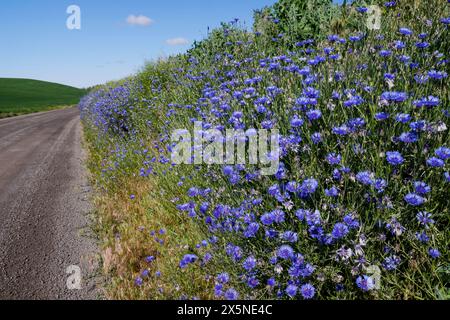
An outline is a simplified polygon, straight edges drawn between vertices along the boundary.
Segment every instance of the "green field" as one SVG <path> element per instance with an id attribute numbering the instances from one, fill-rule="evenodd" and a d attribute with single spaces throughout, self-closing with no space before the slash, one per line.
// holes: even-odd
<path id="1" fill-rule="evenodd" d="M 59 84 L 42 81 L 26 79 L 0 78 L 0 118 L 41 111 L 49 110 L 65 106 L 77 104 L 82 96 L 86 94 L 86 90 Z"/>

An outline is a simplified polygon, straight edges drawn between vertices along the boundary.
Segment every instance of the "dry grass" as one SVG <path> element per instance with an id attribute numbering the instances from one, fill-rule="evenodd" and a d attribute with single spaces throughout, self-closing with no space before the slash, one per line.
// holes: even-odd
<path id="1" fill-rule="evenodd" d="M 137 178 L 133 180 L 128 179 L 118 182 L 119 188 L 113 193 L 103 192 L 96 197 L 95 204 L 97 211 L 97 231 L 103 244 L 102 249 L 103 270 L 108 280 L 106 288 L 106 297 L 112 299 L 179 299 L 182 293 L 186 294 L 189 298 L 196 297 L 203 299 L 211 299 L 211 289 L 214 284 L 207 276 L 207 271 L 199 267 L 190 268 L 188 272 L 178 266 L 183 254 L 202 240 L 202 233 L 194 223 L 186 218 L 179 216 L 175 209 L 166 208 L 156 196 L 158 192 L 158 187 L 155 180 Z M 135 284 L 136 277 L 140 276 L 144 270 L 148 270 L 149 275 L 140 287 Z M 157 259 L 151 263 L 146 262 L 147 256 L 153 256 Z M 127 190 L 133 190 L 136 198 L 131 200 Z M 155 238 L 164 240 L 162 245 Z M 162 229 L 166 232 L 162 235 L 158 232 Z M 162 274 L 156 277 L 158 271 Z M 154 231 L 155 235 L 150 234 Z"/>

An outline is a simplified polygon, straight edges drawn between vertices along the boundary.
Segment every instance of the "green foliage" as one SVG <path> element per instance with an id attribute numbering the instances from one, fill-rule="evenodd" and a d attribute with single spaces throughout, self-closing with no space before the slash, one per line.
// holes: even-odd
<path id="1" fill-rule="evenodd" d="M 250 40 L 250 34 L 245 31 L 240 24 L 238 20 L 233 21 L 228 23 L 222 23 L 220 28 L 215 29 L 209 32 L 207 38 L 200 41 L 195 41 L 192 47 L 188 52 L 189 55 L 210 59 L 219 53 L 226 51 L 228 47 L 230 42 L 230 38 L 240 39 L 241 41 L 245 39 Z"/>
<path id="2" fill-rule="evenodd" d="M 332 5 L 332 0 L 281 0 L 275 4 L 274 9 L 275 16 L 280 19 L 281 29 L 291 41 L 322 37 L 329 31 L 329 26 L 333 17 L 337 12 L 336 7 Z"/>
<path id="3" fill-rule="evenodd" d="M 332 30 L 332 26 L 336 24 L 336 20 L 340 17 L 339 7 L 330 0 L 281 0 L 274 5 L 255 12 L 255 29 L 267 36 L 274 38 L 282 36 L 284 45 L 288 44 L 292 45 L 299 41 L 307 39 L 323 39 Z"/>

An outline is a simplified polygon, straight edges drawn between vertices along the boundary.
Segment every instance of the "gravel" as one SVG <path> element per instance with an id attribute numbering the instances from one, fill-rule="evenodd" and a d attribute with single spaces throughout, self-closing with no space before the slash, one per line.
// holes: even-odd
<path id="1" fill-rule="evenodd" d="M 0 120 L 0 299 L 61 299 L 65 300 L 82 299 L 95 299 L 100 297 L 98 286 L 99 278 L 95 275 L 98 268 L 98 255 L 95 241 L 89 228 L 90 196 L 90 189 L 83 164 L 86 155 L 81 146 L 82 133 L 78 109 L 72 108 Z M 81 277 L 76 277 L 79 269 Z"/>

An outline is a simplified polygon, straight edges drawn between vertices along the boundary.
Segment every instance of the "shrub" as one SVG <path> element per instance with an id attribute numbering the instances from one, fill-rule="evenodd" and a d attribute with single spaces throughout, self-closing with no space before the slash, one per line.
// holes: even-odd
<path id="1" fill-rule="evenodd" d="M 434 1 L 420 4 L 416 11 L 410 11 L 408 2 L 386 2 L 383 6 L 383 22 L 381 31 L 362 30 L 347 36 L 330 35 L 323 41 L 305 40 L 286 46 L 267 46 L 267 38 L 257 33 L 227 32 L 228 27 L 215 31 L 212 38 L 189 52 L 149 66 L 136 77 L 134 95 L 125 99 L 134 103 L 124 121 L 112 107 L 130 105 L 116 100 L 118 88 L 93 93 L 80 104 L 92 144 L 101 142 L 98 151 L 110 166 L 101 173 L 100 183 L 114 193 L 117 177 L 139 176 L 157 184 L 160 191 L 158 200 L 165 205 L 167 215 L 193 221 L 202 240 L 177 252 L 180 272 L 205 272 L 215 298 L 346 299 L 377 299 L 442 298 L 448 295 L 449 197 L 449 98 L 447 66 L 448 6 L 444 1 Z M 202 129 L 215 128 L 223 132 L 227 128 L 279 129 L 282 160 L 275 176 L 262 176 L 258 165 L 173 165 L 169 153 L 176 145 L 170 138 L 175 129 L 191 129 L 197 119 L 203 122 Z M 91 134 L 110 127 L 107 137 Z M 181 294 L 193 291 L 177 282 Z M 139 288 L 151 285 L 152 281 L 138 281 Z M 122 122 L 126 123 L 127 137 L 121 134 Z M 142 270 L 130 269 L 130 278 Z M 362 9 L 358 18 L 366 20 Z"/>

